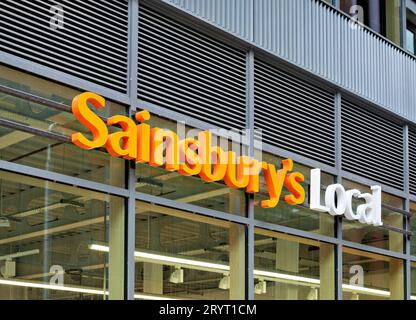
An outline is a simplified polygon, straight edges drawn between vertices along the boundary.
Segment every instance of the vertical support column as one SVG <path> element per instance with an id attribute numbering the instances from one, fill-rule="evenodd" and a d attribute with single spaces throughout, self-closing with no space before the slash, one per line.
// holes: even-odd
<path id="1" fill-rule="evenodd" d="M 249 224 L 246 228 L 246 255 L 245 282 L 246 286 L 245 295 L 247 300 L 254 300 L 254 196 L 251 194 L 246 194 L 246 204 L 247 216 L 249 220 Z M 254 158 L 254 82 L 254 52 L 252 48 L 247 52 L 246 59 L 246 125 L 250 135 L 249 156 Z M 251 5 L 253 10 L 252 15 L 254 18 L 254 0 Z M 253 31 L 255 30 L 251 29 L 252 36 L 254 36 Z M 254 27 L 253 20 L 252 22 L 252 28 Z"/>
<path id="2" fill-rule="evenodd" d="M 338 241 L 336 245 L 335 252 L 335 300 L 342 300 L 343 298 L 342 286 L 343 278 L 343 261 L 342 257 L 343 253 L 342 244 L 342 217 L 336 215 L 335 220 L 335 228 L 334 233 Z M 335 164 L 337 172 L 337 178 L 336 176 L 337 183 L 342 183 L 342 115 L 341 111 L 342 105 L 342 97 L 340 92 L 335 93 L 335 122 L 336 134 L 335 132 L 336 140 L 336 162 Z"/>
<path id="3" fill-rule="evenodd" d="M 124 264 L 124 255 L 125 239 L 124 235 L 125 217 L 124 199 L 116 197 L 112 197 L 110 201 L 109 224 L 109 264 L 108 268 L 109 282 L 109 300 L 124 300 L 124 279 L 125 275 Z M 121 162 L 117 159 L 110 157 L 110 169 L 109 176 L 110 184 L 120 185 L 124 177 L 124 170 L 119 165 Z"/>
<path id="4" fill-rule="evenodd" d="M 403 136 L 404 170 L 404 190 L 406 194 L 406 198 L 404 201 L 404 205 L 403 209 L 407 212 L 410 212 L 410 193 L 409 170 L 410 170 L 409 163 L 409 128 L 406 124 L 403 129 Z M 410 258 L 411 252 L 410 241 L 410 237 L 406 233 L 403 238 L 404 242 L 404 252 L 407 256 L 407 258 L 404 262 L 404 299 L 410 300 L 411 296 L 411 263 Z M 404 230 L 411 232 L 410 218 L 410 214 L 404 217 L 403 222 L 403 226 Z"/>
<path id="5" fill-rule="evenodd" d="M 246 241 L 245 226 L 236 224 L 232 224 L 229 230 L 229 248 L 230 270 L 230 287 L 229 298 L 232 300 L 245 300 L 246 276 L 245 277 L 246 269 L 241 267 L 245 265 L 246 257 L 245 251 L 246 247 L 245 245 Z M 240 191 L 230 190 L 229 199 L 230 212 L 236 213 L 241 212 L 242 204 L 242 194 Z"/>
<path id="6" fill-rule="evenodd" d="M 130 300 L 134 300 L 135 284 L 135 259 L 134 255 L 135 249 L 135 218 L 136 214 L 135 199 L 135 187 L 136 183 L 135 162 L 129 161 L 126 170 L 127 187 L 129 191 L 129 195 L 126 201 L 125 238 L 125 245 L 124 249 L 125 259 L 125 276 L 124 280 L 125 288 L 125 299 Z M 132 117 L 136 111 L 138 74 L 137 75 L 138 57 L 138 38 L 139 0 L 129 0 L 129 31 L 128 54 L 129 76 L 129 82 L 128 91 L 130 102 L 130 106 L 129 115 Z"/>
<path id="7" fill-rule="evenodd" d="M 390 296 L 390 300 L 403 300 L 404 296 L 404 266 L 403 261 L 402 261 L 398 259 L 391 259 L 389 266 L 389 274 Z"/>
<path id="8" fill-rule="evenodd" d="M 319 247 L 319 267 L 320 281 L 319 300 L 335 300 L 335 274 L 336 266 L 335 262 L 336 254 L 335 256 L 336 251 L 334 245 L 331 244 L 321 243 Z"/>
<path id="9" fill-rule="evenodd" d="M 277 239 L 276 244 L 276 256 L 275 260 L 276 262 L 275 266 L 277 270 L 282 271 L 286 271 L 290 274 L 299 274 L 299 243 L 282 239 Z M 275 287 L 275 299 L 282 300 L 298 300 L 299 289 L 298 285 L 292 284 L 282 283 L 276 282 Z"/>
<path id="10" fill-rule="evenodd" d="M 143 263 L 143 289 L 144 293 L 148 293 L 158 295 L 163 295 L 163 265 L 159 264 L 149 263 Z M 161 228 L 161 223 L 159 219 L 147 222 L 150 224 L 147 227 L 148 231 L 148 235 L 149 241 L 147 249 L 156 252 L 160 252 L 161 248 L 160 238 Z"/>
<path id="11" fill-rule="evenodd" d="M 230 227 L 229 234 L 229 243 L 230 265 L 230 300 L 244 300 L 245 298 L 246 277 L 245 276 L 246 268 L 242 268 L 245 263 L 245 227 L 242 225 L 234 224 Z"/>
<path id="12" fill-rule="evenodd" d="M 135 254 L 134 256 L 135 248 L 135 232 L 136 228 L 135 223 L 136 211 L 135 190 L 136 180 L 135 167 L 135 163 L 130 161 L 127 169 L 129 196 L 126 201 L 127 205 L 125 224 L 125 245 L 124 249 L 125 259 L 125 277 L 124 281 L 125 285 L 125 299 L 130 300 L 134 300 L 135 286 Z"/>
<path id="13" fill-rule="evenodd" d="M 157 264 L 148 263 L 144 263 L 143 276 L 143 292 L 146 293 L 158 295 L 163 295 L 163 265 Z"/>
<path id="14" fill-rule="evenodd" d="M 386 34 L 387 38 L 399 45 L 400 45 L 401 41 L 401 23 L 400 19 L 401 15 L 401 0 L 392 0 L 390 1 L 386 1 Z"/>
<path id="15" fill-rule="evenodd" d="M 368 3 L 369 27 L 373 30 L 378 33 L 381 33 L 381 14 L 380 1 L 369 1 Z"/>
<path id="16" fill-rule="evenodd" d="M 407 20 L 407 14 L 406 7 L 407 9 L 406 0 L 400 0 L 400 43 L 401 47 L 406 48 L 407 45 L 406 40 Z"/>
<path id="17" fill-rule="evenodd" d="M 124 199 L 112 197 L 110 203 L 109 226 L 109 300 L 124 300 L 124 290 L 123 286 L 125 273 L 124 272 L 124 251 L 123 249 L 125 245 L 124 238 L 125 212 L 123 200 Z"/>

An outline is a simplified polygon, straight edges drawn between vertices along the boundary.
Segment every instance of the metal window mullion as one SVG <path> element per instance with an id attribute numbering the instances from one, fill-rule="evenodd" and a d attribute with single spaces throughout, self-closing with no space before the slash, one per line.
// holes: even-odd
<path id="1" fill-rule="evenodd" d="M 335 300 L 342 300 L 343 298 L 342 286 L 343 278 L 343 247 L 342 242 L 343 238 L 342 229 L 342 217 L 338 216 L 334 217 L 335 221 L 334 231 L 336 237 L 338 241 L 336 245 L 335 252 Z M 335 165 L 337 173 L 336 178 L 336 183 L 342 183 L 342 109 L 342 97 L 340 92 L 337 92 L 334 99 L 335 107 Z"/>
<path id="2" fill-rule="evenodd" d="M 32 167 L 3 160 L 0 160 L 0 169 L 22 175 L 26 175 L 32 177 L 52 181 L 57 183 L 64 184 L 90 190 L 117 196 L 123 197 L 127 196 L 127 192 L 125 189 L 110 185 L 92 181 L 79 178 L 37 168 Z"/>
<path id="3" fill-rule="evenodd" d="M 247 218 L 249 219 L 249 223 L 246 227 L 246 294 L 246 299 L 250 300 L 254 300 L 254 233 L 254 195 L 246 193 L 247 200 L 247 204 L 246 208 L 247 212 Z M 255 153 L 254 150 L 254 98 L 254 50 L 250 49 L 246 55 L 246 128 L 247 126 L 250 141 L 249 146 L 249 156 L 253 158 Z"/>
<path id="4" fill-rule="evenodd" d="M 405 235 L 404 236 L 404 251 L 407 256 L 407 258 L 404 262 L 404 291 L 405 289 L 404 295 L 404 299 L 406 300 L 410 300 L 411 296 L 412 287 L 411 286 L 411 258 L 410 260 L 411 254 L 411 241 L 410 243 L 411 237 L 407 234 Z M 408 232 L 411 231 L 410 219 L 410 215 L 406 216 L 404 216 L 404 226 Z M 409 211 L 410 207 L 410 202 L 409 198 L 406 198 L 404 204 L 404 209 Z"/>
<path id="5" fill-rule="evenodd" d="M 126 171 L 128 194 L 126 202 L 125 237 L 125 263 L 124 300 L 134 300 L 135 286 L 135 259 L 134 254 L 135 250 L 136 228 L 136 208 L 135 204 L 136 180 L 135 163 L 132 161 L 126 161 Z M 129 72 L 128 81 L 128 94 L 130 102 L 129 108 L 129 114 L 131 117 L 136 113 L 137 99 L 137 77 L 138 63 L 137 59 L 138 55 L 138 34 L 139 0 L 129 0 L 129 10 L 128 17 L 129 21 L 128 60 Z"/>
<path id="6" fill-rule="evenodd" d="M 409 213 L 408 215 L 404 215 L 403 227 L 408 233 L 404 235 L 404 252 L 407 256 L 407 258 L 404 262 L 404 294 L 404 298 L 409 301 L 411 297 L 411 263 L 410 259 L 411 253 L 411 237 L 409 233 L 412 231 L 410 221 L 411 217 Z M 404 161 L 403 165 L 404 173 L 404 190 L 406 194 L 406 198 L 404 201 L 404 206 L 403 208 L 405 212 L 410 212 L 410 186 L 409 173 L 410 169 L 409 136 L 409 129 L 408 125 L 404 125 L 403 130 L 403 155 Z"/>

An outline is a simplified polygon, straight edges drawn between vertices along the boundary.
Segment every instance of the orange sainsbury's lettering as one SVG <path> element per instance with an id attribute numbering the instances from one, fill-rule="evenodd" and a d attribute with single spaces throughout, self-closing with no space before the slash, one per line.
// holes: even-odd
<path id="1" fill-rule="evenodd" d="M 79 122 L 91 131 L 94 140 L 89 140 L 81 133 L 72 134 L 71 141 L 77 146 L 84 149 L 93 149 L 102 147 L 106 142 L 108 134 L 108 130 L 105 124 L 94 112 L 90 110 L 87 104 L 88 102 L 93 105 L 97 109 L 101 109 L 105 107 L 105 99 L 98 95 L 90 92 L 86 92 L 76 96 L 72 102 L 72 112 Z"/>
<path id="2" fill-rule="evenodd" d="M 287 159 L 282 161 L 282 168 L 276 172 L 275 166 L 271 164 L 268 164 L 266 169 L 264 169 L 264 173 L 266 180 L 267 185 L 269 194 L 269 200 L 263 200 L 260 205 L 264 208 L 272 208 L 276 207 L 279 201 L 281 193 L 287 172 L 291 171 L 293 168 L 293 160 Z"/>
<path id="3" fill-rule="evenodd" d="M 180 140 L 179 145 L 180 161 L 181 161 L 178 172 L 185 176 L 190 176 L 197 175 L 201 172 L 202 166 L 200 162 L 200 158 L 196 152 L 199 147 L 199 143 L 196 139 L 190 138 Z"/>
<path id="4" fill-rule="evenodd" d="M 301 183 L 304 181 L 304 176 L 299 172 L 293 172 L 293 161 L 289 159 L 282 160 L 282 168 L 277 171 L 275 165 L 245 156 L 238 156 L 232 151 L 225 152 L 221 147 L 212 144 L 213 137 L 210 131 L 203 131 L 199 133 L 197 138 L 187 138 L 180 141 L 177 134 L 171 131 L 151 126 L 145 122 L 150 120 L 150 113 L 145 110 L 136 113 L 134 118 L 137 122 L 126 116 L 116 115 L 109 118 L 106 123 L 89 108 L 88 103 L 97 109 L 105 108 L 105 98 L 90 92 L 86 92 L 75 97 L 72 103 L 72 111 L 77 120 L 91 132 L 93 138 L 89 139 L 81 132 L 73 133 L 71 142 L 83 149 L 95 149 L 105 146 L 109 154 L 114 157 L 118 157 L 137 162 L 159 167 L 164 165 L 167 171 L 176 171 L 185 176 L 199 176 L 203 181 L 210 182 L 222 181 L 230 188 L 243 190 L 248 193 L 260 193 L 260 176 L 262 172 L 266 182 L 269 199 L 261 201 L 262 208 L 275 208 L 279 202 L 284 186 L 289 193 L 284 196 L 285 202 L 292 205 L 302 204 L 305 199 L 305 191 Z M 110 134 L 107 129 L 111 126 L 119 126 L 121 130 Z"/>
<path id="5" fill-rule="evenodd" d="M 255 159 L 251 159 L 250 165 L 249 168 L 249 182 L 247 187 L 246 190 L 247 193 L 258 193 L 259 191 L 260 186 L 259 177 L 261 171 L 263 168 L 263 170 L 267 168 L 267 163 L 265 162 L 261 162 Z"/>
<path id="6" fill-rule="evenodd" d="M 241 156 L 236 159 L 236 153 L 229 151 L 228 154 L 228 162 L 226 174 L 224 178 L 224 182 L 231 188 L 235 189 L 239 189 L 246 188 L 249 183 L 249 174 L 250 159 L 245 156 Z"/>
<path id="7" fill-rule="evenodd" d="M 171 131 L 158 128 L 152 128 L 150 133 L 151 137 L 150 148 L 150 160 L 149 164 L 152 166 L 162 166 L 164 162 L 165 162 L 165 169 L 169 171 L 177 171 L 179 168 L 178 141 L 178 137 L 175 133 Z M 166 162 L 164 159 L 164 140 L 166 143 Z"/>
<path id="8" fill-rule="evenodd" d="M 141 122 L 141 124 L 137 125 L 137 153 L 136 162 L 141 163 L 148 163 L 150 160 L 150 129 L 151 131 L 150 125 L 143 123 L 144 122 L 150 120 L 150 113 L 145 110 L 135 114 L 135 117 L 138 122 Z"/>
<path id="9" fill-rule="evenodd" d="M 207 182 L 212 182 L 219 181 L 223 179 L 226 173 L 228 161 L 227 154 L 218 146 L 211 146 L 212 136 L 211 132 L 207 131 L 203 131 L 198 135 L 198 139 L 200 143 L 199 150 L 199 155 L 201 160 L 202 168 L 200 174 L 201 179 Z"/>
<path id="10" fill-rule="evenodd" d="M 107 126 L 115 125 L 119 125 L 123 130 L 116 132 L 109 135 L 106 143 L 106 147 L 108 151 L 112 156 L 117 157 L 122 157 L 128 160 L 136 159 L 137 155 L 137 130 L 136 125 L 133 120 L 127 117 L 118 115 L 109 118 L 107 122 Z"/>
<path id="11" fill-rule="evenodd" d="M 291 193 L 290 195 L 286 195 L 285 198 L 286 203 L 293 205 L 302 204 L 305 200 L 305 191 L 301 184 L 300 183 L 304 181 L 304 176 L 302 173 L 298 172 L 294 172 L 292 173 L 287 175 L 284 182 L 286 189 Z"/>

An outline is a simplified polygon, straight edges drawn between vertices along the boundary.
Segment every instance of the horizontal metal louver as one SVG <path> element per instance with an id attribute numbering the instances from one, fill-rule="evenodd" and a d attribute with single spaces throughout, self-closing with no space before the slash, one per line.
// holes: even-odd
<path id="1" fill-rule="evenodd" d="M 416 130 L 409 129 L 409 134 L 408 140 L 409 146 L 409 189 L 411 194 L 416 195 Z"/>
<path id="2" fill-rule="evenodd" d="M 245 128 L 246 64 L 244 53 L 172 19 L 141 5 L 139 12 L 139 35 L 138 86 L 138 98 L 144 101 L 156 104 L 167 109 L 195 118 L 225 129 L 240 129 Z"/>
<path id="3" fill-rule="evenodd" d="M 1 0 L 0 5 L 0 50 L 58 70 L 66 73 L 124 93 L 127 91 L 128 67 L 127 59 L 128 53 L 128 0 L 123 0 L 112 1 L 108 0 L 91 0 L 87 1 L 73 0 L 61 0 L 57 1 L 43 0 Z M 55 4 L 61 6 L 63 10 L 63 28 L 52 29 L 51 24 L 59 11 L 50 11 Z"/>
<path id="4" fill-rule="evenodd" d="M 256 60 L 255 65 L 255 128 L 261 130 L 263 142 L 333 166 L 335 159 L 335 117 L 334 98 L 333 94 L 302 80 L 266 63 Z"/>
<path id="5" fill-rule="evenodd" d="M 342 105 L 342 169 L 347 171 L 384 184 L 393 187 L 403 190 L 404 173 L 403 162 L 404 164 L 403 145 L 403 129 L 400 125 L 347 101 L 343 100 Z"/>

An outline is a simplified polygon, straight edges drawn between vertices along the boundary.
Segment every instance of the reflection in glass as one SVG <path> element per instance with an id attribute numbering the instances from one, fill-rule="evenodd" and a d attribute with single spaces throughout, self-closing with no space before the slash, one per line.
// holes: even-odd
<path id="1" fill-rule="evenodd" d="M 383 192 L 382 197 L 382 218 L 383 226 L 377 227 L 361 223 L 358 221 L 350 221 L 346 219 L 343 219 L 343 239 L 349 241 L 398 252 L 403 252 L 404 249 L 403 242 L 404 229 L 403 228 L 404 217 L 402 212 L 403 204 L 403 200 L 399 198 Z M 367 192 L 371 193 L 370 188 L 366 186 L 345 180 L 343 183 L 346 189 L 359 189 L 362 193 Z M 353 198 L 353 210 L 355 213 L 358 206 L 365 203 L 365 201 L 361 199 Z"/>
<path id="2" fill-rule="evenodd" d="M 136 202 L 136 275 L 135 292 L 175 299 L 244 299 L 244 292 L 245 236 L 244 227 L 227 222 L 204 217 L 174 209 L 142 202 Z"/>
<path id="3" fill-rule="evenodd" d="M 301 205 L 287 205 L 283 198 L 287 191 L 284 187 L 279 204 L 274 208 L 265 209 L 261 207 L 261 201 L 268 198 L 268 194 L 267 185 L 263 174 L 260 175 L 260 192 L 254 195 L 254 211 L 256 219 L 285 226 L 306 231 L 332 236 L 334 233 L 334 220 L 332 216 L 327 213 L 322 213 L 315 211 L 309 209 L 309 185 L 310 168 L 300 165 L 295 163 L 293 171 L 301 172 L 305 177 L 305 182 L 302 184 L 306 193 L 305 202 Z M 279 169 L 282 159 L 270 154 L 262 153 L 262 160 L 273 164 Z M 324 198 L 324 187 L 334 183 L 334 178 L 328 174 L 322 173 L 321 181 L 322 187 L 321 198 Z"/>
<path id="4" fill-rule="evenodd" d="M 403 261 L 396 259 L 348 248 L 344 248 L 343 259 L 343 300 L 400 300 L 404 298 L 404 276 Z"/>
<path id="5" fill-rule="evenodd" d="M 246 202 L 244 190 L 235 190 L 228 187 L 223 181 L 215 182 L 205 182 L 198 176 L 184 176 L 176 172 L 165 171 L 164 167 L 152 167 L 147 164 L 136 164 L 136 191 L 161 197 L 206 208 L 233 214 L 245 215 Z M 200 130 L 193 129 L 163 118 L 152 115 L 148 123 L 153 127 L 157 127 L 170 130 L 178 134 L 183 131 L 187 138 L 191 131 L 194 138 Z M 226 150 L 222 143 L 225 141 L 229 145 L 229 141 L 217 137 L 217 145 Z M 228 150 L 232 150 L 230 146 Z"/>
<path id="6" fill-rule="evenodd" d="M 262 300 L 330 300 L 334 299 L 335 288 L 334 283 L 334 268 L 335 258 L 333 245 L 269 231 L 256 229 L 255 242 L 255 268 L 254 272 L 255 282 L 255 299 Z"/>
<path id="7" fill-rule="evenodd" d="M 105 299 L 108 291 L 108 261 L 106 256 L 89 248 L 92 243 L 109 244 L 109 234 L 111 230 L 109 222 L 110 213 L 114 216 L 118 214 L 124 215 L 123 200 L 103 194 L 52 182 L 41 180 L 0 170 L 0 299 Z"/>

